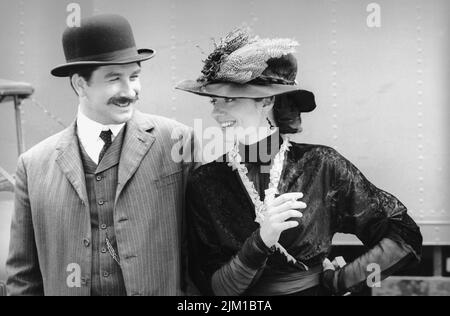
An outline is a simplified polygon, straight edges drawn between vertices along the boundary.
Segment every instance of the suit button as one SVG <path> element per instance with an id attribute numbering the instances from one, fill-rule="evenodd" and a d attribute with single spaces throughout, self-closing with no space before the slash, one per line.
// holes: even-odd
<path id="1" fill-rule="evenodd" d="M 105 224 L 103 224 L 99 227 L 103 230 L 106 230 L 107 229 L 107 225 Z"/>
<path id="2" fill-rule="evenodd" d="M 102 176 L 96 176 L 96 181 L 101 181 L 103 179 Z"/>
<path id="3" fill-rule="evenodd" d="M 103 273 L 103 277 L 106 278 L 107 278 L 111 275 L 107 272 L 105 270 Z"/>
<path id="4" fill-rule="evenodd" d="M 99 200 L 98 203 L 101 207 L 102 206 L 106 203 L 102 200 Z"/>
<path id="5" fill-rule="evenodd" d="M 90 240 L 86 238 L 86 239 L 83 240 L 83 243 L 86 248 L 90 247 Z"/>
<path id="6" fill-rule="evenodd" d="M 107 249 L 105 248 L 104 248 L 100 251 L 104 254 L 107 253 Z"/>

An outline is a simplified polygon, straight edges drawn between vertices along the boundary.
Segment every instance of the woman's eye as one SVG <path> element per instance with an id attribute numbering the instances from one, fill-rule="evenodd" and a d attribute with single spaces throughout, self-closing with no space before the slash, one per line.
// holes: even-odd
<path id="1" fill-rule="evenodd" d="M 215 105 L 217 103 L 217 99 L 211 99 L 210 102 L 211 104 Z"/>
<path id="2" fill-rule="evenodd" d="M 231 103 L 232 102 L 236 100 L 233 98 L 225 98 L 225 102 L 227 103 Z"/>

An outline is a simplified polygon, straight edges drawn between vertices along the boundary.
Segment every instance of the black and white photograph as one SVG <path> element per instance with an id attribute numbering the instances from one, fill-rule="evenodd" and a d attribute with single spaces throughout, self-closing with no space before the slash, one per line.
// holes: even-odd
<path id="1" fill-rule="evenodd" d="M 450 296 L 450 57 L 450 2 L 446 0 L 131 0 L 0 0 L 0 296 L 138 296 L 171 297 L 163 309 L 181 313 L 275 312 L 297 302 L 297 296 Z"/>

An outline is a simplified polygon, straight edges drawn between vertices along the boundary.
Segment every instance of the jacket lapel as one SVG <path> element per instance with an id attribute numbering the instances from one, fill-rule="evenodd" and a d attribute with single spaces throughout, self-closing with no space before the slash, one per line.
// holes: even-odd
<path id="1" fill-rule="evenodd" d="M 87 192 L 86 188 L 85 177 L 79 148 L 78 139 L 76 135 L 76 122 L 73 122 L 63 133 L 60 142 L 57 147 L 58 154 L 56 161 L 62 171 L 70 182 L 80 198 L 86 206 L 88 204 Z"/>
<path id="2" fill-rule="evenodd" d="M 136 111 L 133 117 L 127 124 L 127 129 L 125 134 L 119 166 L 118 185 L 116 195 L 116 204 L 124 188 L 133 176 L 140 165 L 143 159 L 155 141 L 155 137 L 148 132 L 154 128 L 154 124 L 148 120 L 146 120 L 140 112 Z"/>

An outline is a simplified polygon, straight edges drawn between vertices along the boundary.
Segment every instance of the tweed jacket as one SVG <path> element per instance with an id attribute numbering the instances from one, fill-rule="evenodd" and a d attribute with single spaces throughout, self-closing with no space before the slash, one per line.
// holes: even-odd
<path id="1" fill-rule="evenodd" d="M 70 127 L 40 143 L 19 158 L 16 185 L 15 209 L 12 221 L 9 257 L 7 261 L 7 287 L 9 295 L 72 295 L 79 296 L 90 295 L 92 253 L 90 211 L 76 129 L 76 121 Z M 145 114 L 135 111 L 132 119 L 127 123 L 119 166 L 117 187 L 114 208 L 114 224 L 123 275 L 128 295 L 181 295 L 184 283 L 183 224 L 184 182 L 192 164 L 181 158 L 187 153 L 182 151 L 190 143 L 191 133 L 188 128 L 172 120 Z"/>

